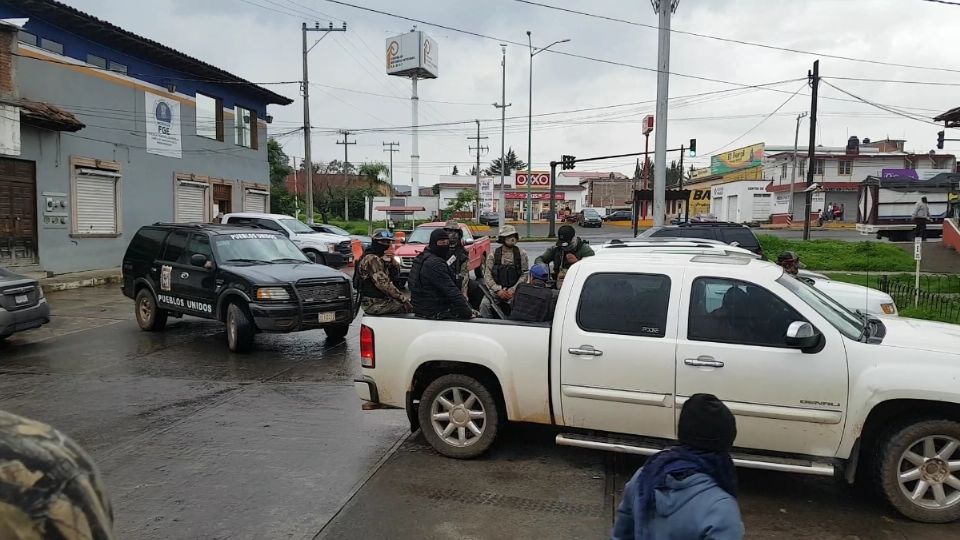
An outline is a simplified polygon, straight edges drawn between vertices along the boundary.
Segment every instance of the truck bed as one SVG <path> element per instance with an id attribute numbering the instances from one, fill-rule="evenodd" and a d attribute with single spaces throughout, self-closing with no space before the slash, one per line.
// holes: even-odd
<path id="1" fill-rule="evenodd" d="M 509 420 L 551 424 L 549 392 L 551 322 L 533 323 L 480 318 L 468 320 L 435 321 L 409 315 L 365 316 L 361 322 L 373 331 L 376 348 L 375 368 L 363 368 L 362 375 L 376 379 L 379 403 L 402 408 L 406 406 L 406 395 L 417 371 L 437 362 L 452 361 L 474 364 L 490 370 L 499 380 Z M 390 343 L 389 349 L 376 345 Z"/>

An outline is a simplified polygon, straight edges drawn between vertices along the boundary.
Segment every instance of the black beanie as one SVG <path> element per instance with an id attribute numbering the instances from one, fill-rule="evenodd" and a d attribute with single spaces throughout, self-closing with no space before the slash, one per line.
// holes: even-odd
<path id="1" fill-rule="evenodd" d="M 725 452 L 730 451 L 737 434 L 736 423 L 733 413 L 715 395 L 699 393 L 690 397 L 683 405 L 680 415 L 678 427 L 678 439 L 682 443 L 695 448 L 712 451 Z"/>
<path id="2" fill-rule="evenodd" d="M 575 229 L 569 225 L 563 225 L 558 229 L 557 233 L 558 241 L 564 243 L 568 243 L 572 241 L 576 233 Z"/>

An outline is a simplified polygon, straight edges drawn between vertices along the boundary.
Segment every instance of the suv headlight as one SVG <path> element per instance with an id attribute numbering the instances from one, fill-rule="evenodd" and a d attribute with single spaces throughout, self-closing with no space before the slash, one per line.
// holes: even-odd
<path id="1" fill-rule="evenodd" d="M 334 245 L 332 244 L 327 244 L 327 252 L 332 253 L 334 253 L 336 250 Z"/>
<path id="2" fill-rule="evenodd" d="M 290 296 L 287 290 L 281 287 L 263 287 L 257 289 L 256 294 L 257 300 L 289 300 Z"/>

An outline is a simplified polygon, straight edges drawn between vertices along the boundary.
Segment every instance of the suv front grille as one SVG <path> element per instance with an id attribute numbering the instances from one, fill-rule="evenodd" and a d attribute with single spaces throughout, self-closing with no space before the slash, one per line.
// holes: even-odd
<path id="1" fill-rule="evenodd" d="M 18 286 L 8 287 L 0 290 L 0 306 L 8 311 L 12 311 L 34 306 L 39 302 L 39 290 L 37 286 L 33 285 L 20 285 Z M 17 297 L 22 297 L 26 295 L 26 302 L 17 303 Z"/>
<path id="2" fill-rule="evenodd" d="M 311 281 L 300 281 L 296 285 L 297 293 L 305 304 L 335 302 L 349 299 L 350 293 L 350 287 L 349 283 L 341 281 Z"/>
<path id="3" fill-rule="evenodd" d="M 352 250 L 352 240 L 343 241 L 338 243 L 336 247 L 336 251 L 342 254 L 347 255 L 352 255 L 353 251 Z"/>

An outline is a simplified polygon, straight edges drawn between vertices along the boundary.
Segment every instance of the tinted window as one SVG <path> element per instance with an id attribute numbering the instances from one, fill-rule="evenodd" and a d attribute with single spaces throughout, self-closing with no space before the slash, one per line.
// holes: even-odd
<path id="1" fill-rule="evenodd" d="M 190 264 L 190 258 L 195 254 L 201 254 L 209 260 L 213 259 L 213 256 L 209 239 L 206 235 L 200 234 L 193 234 L 190 238 L 186 249 L 182 254 L 178 262 L 185 264 Z"/>
<path id="2" fill-rule="evenodd" d="M 716 239 L 715 231 L 713 229 L 702 227 L 679 227 L 674 230 L 678 231 L 678 236 L 684 238 L 696 238 L 712 240 Z"/>
<path id="3" fill-rule="evenodd" d="M 737 227 L 733 228 L 724 228 L 719 231 L 722 236 L 722 241 L 729 244 L 736 241 L 740 246 L 752 248 L 758 247 L 758 241 L 750 230 L 742 227 Z"/>
<path id="4" fill-rule="evenodd" d="M 125 258 L 143 261 L 147 260 L 152 261 L 158 257 L 163 241 L 167 234 L 167 230 L 144 227 L 139 230 L 129 245 Z"/>
<path id="5" fill-rule="evenodd" d="M 801 315 L 775 295 L 763 288 L 748 282 L 718 278 L 699 278 L 693 283 L 688 322 L 688 339 L 693 340 L 776 347 L 786 347 L 785 338 L 787 329 L 792 322 L 805 320 Z"/>
<path id="6" fill-rule="evenodd" d="M 285 235 L 289 234 L 282 226 L 275 222 L 271 220 L 267 219 L 257 219 L 253 221 L 263 228 L 274 231 L 279 232 Z M 301 232 L 299 233 L 310 232 L 314 232 L 308 226 L 306 231 L 300 230 L 295 229 L 295 232 Z M 283 220 L 287 222 L 294 221 L 296 220 Z M 297 223 L 301 223 L 298 220 Z"/>
<path id="7" fill-rule="evenodd" d="M 661 229 L 654 232 L 650 235 L 651 237 L 664 238 L 673 238 L 682 236 L 680 229 L 672 228 L 664 228 L 666 229 Z"/>
<path id="8" fill-rule="evenodd" d="M 577 315 L 577 322 L 582 330 L 589 332 L 632 335 L 650 337 L 661 337 L 665 336 L 667 312 L 669 306 L 670 280 L 667 276 L 659 275 L 614 273 L 594 274 L 586 281 L 581 295 Z"/>
<path id="9" fill-rule="evenodd" d="M 187 233 L 183 231 L 175 231 L 169 235 L 162 259 L 165 261 L 178 261 L 183 254 L 186 246 L 187 238 Z"/>

